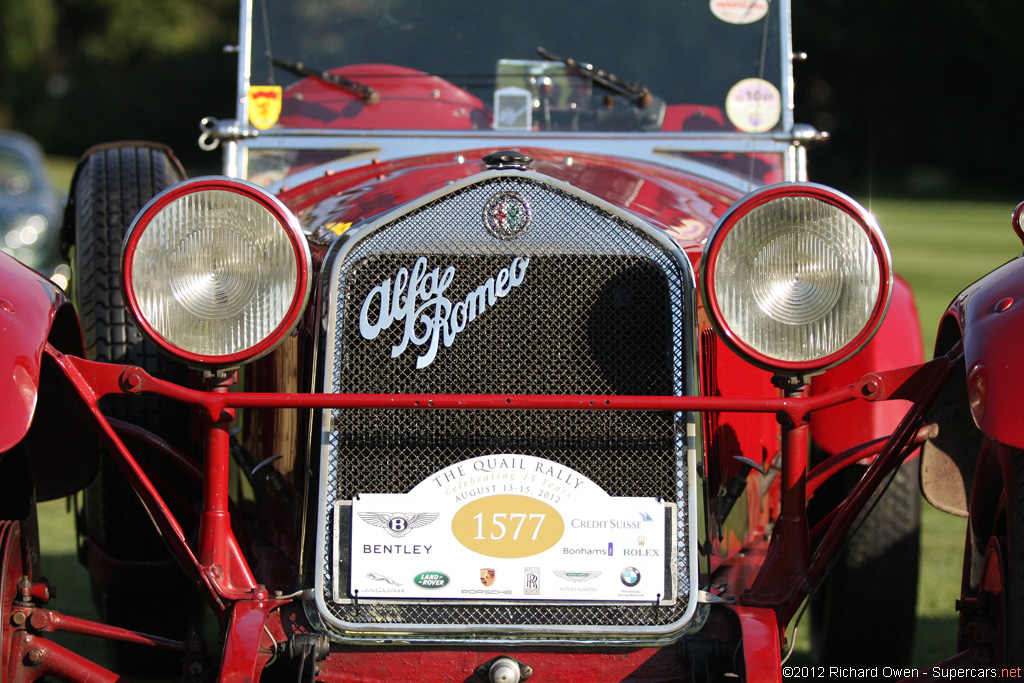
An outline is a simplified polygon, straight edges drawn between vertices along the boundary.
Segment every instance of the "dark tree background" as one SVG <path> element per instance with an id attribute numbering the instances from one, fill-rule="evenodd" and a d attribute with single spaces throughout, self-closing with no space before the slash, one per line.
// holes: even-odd
<path id="1" fill-rule="evenodd" d="M 1024 55 L 1016 36 L 1024 22 L 1024 4 L 1017 0 L 904 2 L 897 0 L 793 0 L 795 50 L 809 53 L 808 61 L 796 65 L 796 119 L 832 133 L 832 141 L 811 151 L 813 178 L 855 192 L 896 195 L 917 194 L 1024 195 L 1016 158 L 1024 147 L 1016 91 L 1024 71 Z M 171 144 L 186 163 L 216 166 L 220 156 L 201 153 L 197 148 L 198 122 L 204 116 L 232 117 L 235 60 L 222 49 L 236 40 L 237 0 L 0 0 L 0 127 L 16 127 L 38 138 L 51 153 L 76 156 L 89 144 L 118 139 L 153 139 Z"/>
<path id="2" fill-rule="evenodd" d="M 796 65 L 797 94 L 796 119 L 832 133 L 831 141 L 811 154 L 814 178 L 853 191 L 881 194 L 917 194 L 1024 195 L 1019 156 L 1024 147 L 1019 89 L 1024 71 L 1024 52 L 1017 34 L 1024 18 L 1024 4 L 1014 0 L 977 1 L 940 0 L 924 3 L 883 0 L 794 0 L 794 50 L 808 53 L 808 61 Z"/>
<path id="3" fill-rule="evenodd" d="M 238 0 L 0 0 L 0 128 L 17 128 L 37 138 L 50 154 L 77 156 L 90 145 L 113 140 L 146 139 L 168 143 L 188 163 L 217 168 L 220 157 L 198 151 L 199 122 L 203 116 L 232 117 L 236 56 L 224 53 L 224 46 L 237 42 Z"/>

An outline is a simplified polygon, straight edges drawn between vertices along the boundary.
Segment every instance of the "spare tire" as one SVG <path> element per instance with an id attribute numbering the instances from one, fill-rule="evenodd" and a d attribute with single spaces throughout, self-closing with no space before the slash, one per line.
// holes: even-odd
<path id="1" fill-rule="evenodd" d="M 154 195 L 185 178 L 184 170 L 168 148 L 158 145 L 134 142 L 99 146 L 85 152 L 76 170 L 65 219 L 65 241 L 71 256 L 73 296 L 80 320 L 89 359 L 140 366 L 152 375 L 180 384 L 189 384 L 189 369 L 163 355 L 136 330 L 123 304 L 120 283 L 120 257 L 125 233 L 139 211 Z M 79 517 L 80 557 L 89 569 L 94 603 L 103 617 L 115 625 L 150 634 L 183 640 L 194 621 L 199 602 L 197 593 L 156 530 L 147 513 L 112 456 L 104 452 L 96 479 L 85 489 L 83 510 Z M 104 414 L 139 425 L 188 452 L 191 427 L 189 407 L 151 396 L 117 396 L 104 398 L 100 405 Z M 154 665 L 179 666 L 178 656 L 153 659 L 156 651 L 118 642 L 115 652 L 120 670 L 154 672 Z M 190 486 L 176 472 L 149 459 L 156 472 L 184 492 Z M 148 454 L 131 445 L 134 454 L 145 462 Z"/>

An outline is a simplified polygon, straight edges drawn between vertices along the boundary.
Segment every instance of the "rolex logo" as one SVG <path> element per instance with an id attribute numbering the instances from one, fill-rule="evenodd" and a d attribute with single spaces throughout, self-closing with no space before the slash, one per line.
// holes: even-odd
<path id="1" fill-rule="evenodd" d="M 646 544 L 646 540 L 647 540 L 645 536 L 640 536 L 636 539 L 639 546 L 643 546 Z"/>

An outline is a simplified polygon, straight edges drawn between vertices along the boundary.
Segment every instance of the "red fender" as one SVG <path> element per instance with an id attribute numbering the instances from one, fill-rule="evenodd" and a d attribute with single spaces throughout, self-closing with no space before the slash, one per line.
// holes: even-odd
<path id="1" fill-rule="evenodd" d="M 1024 365 L 1021 361 L 1020 339 L 1024 339 L 1024 259 L 1018 257 L 997 269 L 963 291 L 951 304 L 944 319 L 944 327 L 952 318 L 959 326 L 963 340 L 968 402 L 974 423 L 983 434 L 998 442 L 1018 448 L 1024 448 L 1024 413 L 1019 406 L 1021 388 L 1024 384 Z"/>
<path id="2" fill-rule="evenodd" d="M 811 384 L 811 394 L 819 394 L 839 386 L 853 383 L 868 373 L 908 366 L 923 362 L 923 344 L 919 319 L 911 289 L 905 281 L 897 277 L 894 281 L 891 303 L 883 324 L 874 337 L 862 351 L 845 363 L 814 378 Z M 812 437 L 814 443 L 832 455 L 855 445 L 891 434 L 907 411 L 907 401 L 889 401 L 875 402 L 855 401 L 814 413 L 811 423 Z"/>
<path id="3" fill-rule="evenodd" d="M 0 411 L 4 415 L 5 427 L 0 433 L 0 452 L 5 452 L 21 441 L 32 422 L 37 402 L 43 350 L 58 310 L 69 302 L 59 287 L 4 253 L 0 258 L 0 378 Z"/>
<path id="4" fill-rule="evenodd" d="M 34 477 L 39 501 L 65 496 L 87 484 L 94 474 L 97 454 L 95 437 L 71 402 L 71 389 L 60 382 L 60 374 L 43 353 L 47 341 L 65 353 L 84 356 L 82 335 L 73 307 L 64 292 L 54 283 L 5 254 L 0 254 L 0 412 L 4 421 L 0 434 L 0 456 L 24 441 L 31 457 L 36 463 L 32 470 L 47 475 Z M 67 443 L 79 444 L 77 448 L 69 449 Z"/>

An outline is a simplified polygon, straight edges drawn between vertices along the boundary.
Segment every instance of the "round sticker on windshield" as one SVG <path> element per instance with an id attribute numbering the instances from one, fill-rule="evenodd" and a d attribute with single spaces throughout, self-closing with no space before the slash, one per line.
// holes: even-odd
<path id="1" fill-rule="evenodd" d="M 750 133 L 758 133 L 770 130 L 779 122 L 781 115 L 781 97 L 777 88 L 768 81 L 757 78 L 748 78 L 738 82 L 728 91 L 725 108 L 728 119 L 738 130 Z"/>
<path id="2" fill-rule="evenodd" d="M 727 23 L 740 25 L 753 23 L 761 19 L 767 14 L 769 6 L 768 0 L 710 0 L 710 9 L 717 18 Z"/>

